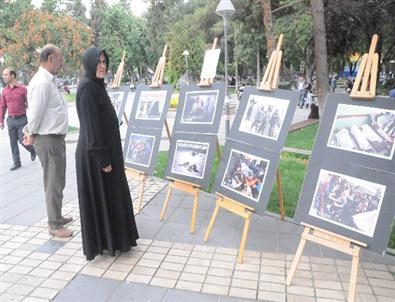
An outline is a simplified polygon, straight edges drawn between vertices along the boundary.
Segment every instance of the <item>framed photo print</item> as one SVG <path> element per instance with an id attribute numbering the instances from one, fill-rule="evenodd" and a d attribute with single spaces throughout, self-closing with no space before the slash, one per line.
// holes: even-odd
<path id="1" fill-rule="evenodd" d="M 227 141 L 224 152 L 219 169 L 218 169 L 215 187 L 216 192 L 223 194 L 223 195 L 252 207 L 256 210 L 257 214 L 262 215 L 265 211 L 267 203 L 271 192 L 277 166 L 279 155 L 273 152 L 256 148 L 246 144 L 230 140 Z"/>
<path id="2" fill-rule="evenodd" d="M 292 120 L 297 104 L 297 93 L 283 90 L 277 90 L 273 93 L 260 91 L 254 87 L 247 87 L 244 92 L 230 132 L 230 138 L 252 144 L 261 145 L 270 150 L 277 151 L 281 150 L 286 138 L 290 124 Z"/>
<path id="3" fill-rule="evenodd" d="M 317 135 L 314 149 L 317 149 L 316 153 L 333 159 L 340 158 L 345 162 L 349 162 L 361 164 L 375 169 L 387 171 L 395 172 L 395 102 L 388 98 L 382 97 L 377 97 L 372 101 L 353 100 L 349 96 L 340 94 L 333 94 L 328 97 L 325 108 Z"/>
<path id="4" fill-rule="evenodd" d="M 185 132 L 208 133 L 216 134 L 219 128 L 225 96 L 225 83 L 214 83 L 208 87 L 200 87 L 193 84 L 182 86 L 180 94 L 176 117 L 174 127 L 175 131 L 180 132 Z"/>
<path id="5" fill-rule="evenodd" d="M 176 133 L 172 136 L 168 163 L 166 170 L 165 175 L 173 178 L 183 180 L 198 185 L 204 189 L 207 188 L 210 180 L 212 160 L 213 161 L 216 149 L 216 136 L 211 135 L 180 133 Z"/>
<path id="6" fill-rule="evenodd" d="M 162 128 L 166 117 L 169 104 L 172 92 L 172 89 L 170 85 L 162 85 L 158 88 L 152 88 L 146 85 L 139 85 L 136 91 L 131 113 L 129 119 L 130 123 L 134 126 L 143 127 L 158 128 Z"/>
<path id="7" fill-rule="evenodd" d="M 394 219 L 395 207 L 393 197 L 395 193 L 394 186 L 394 176 L 383 171 L 378 171 L 367 169 L 363 166 L 334 164 L 329 160 L 315 161 L 310 162 L 308 172 L 305 179 L 295 216 L 296 222 L 304 222 L 346 237 L 366 243 L 368 249 L 381 254 L 385 251 Z"/>
<path id="8" fill-rule="evenodd" d="M 112 104 L 115 110 L 119 123 L 121 122 L 123 114 L 125 110 L 125 106 L 128 98 L 129 88 L 128 86 L 120 86 L 122 87 L 114 88 L 109 88 L 108 87 L 107 92 L 110 98 Z"/>
<path id="9" fill-rule="evenodd" d="M 124 158 L 125 166 L 145 173 L 149 175 L 153 175 L 154 167 L 155 169 L 156 158 L 159 148 L 162 133 L 162 129 L 148 129 L 132 127 L 129 127 L 127 133 L 125 141 L 124 150 Z"/>

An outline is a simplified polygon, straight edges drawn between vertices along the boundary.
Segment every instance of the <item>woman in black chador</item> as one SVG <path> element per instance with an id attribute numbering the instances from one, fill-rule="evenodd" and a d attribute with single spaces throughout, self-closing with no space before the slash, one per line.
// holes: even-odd
<path id="1" fill-rule="evenodd" d="M 124 163 L 117 117 L 105 88 L 104 79 L 108 68 L 109 62 L 106 52 L 95 47 L 91 47 L 84 52 L 83 60 L 86 76 L 79 86 L 77 91 L 76 104 L 80 125 L 79 139 L 76 151 L 76 163 L 77 181 L 81 222 L 83 250 L 87 260 L 92 260 L 96 255 L 102 254 L 105 249 L 113 256 L 117 250 L 124 252 L 130 250 L 131 246 L 135 246 L 138 236 L 128 184 L 124 171 Z"/>

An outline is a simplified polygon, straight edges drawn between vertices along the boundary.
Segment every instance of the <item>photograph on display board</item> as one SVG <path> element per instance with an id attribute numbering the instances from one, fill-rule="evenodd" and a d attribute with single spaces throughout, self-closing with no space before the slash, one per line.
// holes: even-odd
<path id="1" fill-rule="evenodd" d="M 248 103 L 246 107 L 239 127 L 239 131 L 263 137 L 275 140 L 277 140 L 283 123 L 290 103 L 290 101 L 286 99 L 274 98 L 266 96 L 251 94 L 248 99 Z"/>
<path id="2" fill-rule="evenodd" d="M 269 165 L 269 161 L 261 157 L 244 152 L 232 149 L 227 163 L 225 172 L 221 182 L 221 186 L 256 202 L 259 200 Z"/>
<path id="3" fill-rule="evenodd" d="M 108 92 L 111 102 L 116 112 L 117 116 L 118 116 L 121 109 L 124 96 L 124 92 L 122 91 L 110 91 L 112 92 Z"/>
<path id="4" fill-rule="evenodd" d="M 176 142 L 174 155 L 171 169 L 171 173 L 177 174 L 189 177 L 198 178 L 203 179 L 210 147 L 209 143 L 202 142 L 198 142 L 183 140 L 177 140 Z"/>
<path id="5" fill-rule="evenodd" d="M 390 160 L 394 157 L 395 143 L 395 111 L 391 110 L 372 107 L 361 106 L 345 104 L 338 104 L 334 121 L 331 130 L 327 146 L 330 147 L 386 159 Z"/>
<path id="6" fill-rule="evenodd" d="M 218 100 L 219 90 L 209 90 L 207 91 L 203 91 L 187 92 L 185 98 L 183 110 L 181 118 L 181 123 L 186 124 L 213 124 Z"/>
<path id="7" fill-rule="evenodd" d="M 312 203 L 309 211 L 309 215 L 362 234 L 366 236 L 373 237 L 378 219 L 384 195 L 386 190 L 386 186 L 346 175 L 321 169 L 319 175 Z"/>
<path id="8" fill-rule="evenodd" d="M 140 97 L 138 101 L 137 108 L 135 115 L 135 119 L 146 120 L 160 120 L 164 107 L 166 100 L 167 90 L 159 90 L 157 91 L 151 90 L 147 91 L 141 91 Z"/>
<path id="9" fill-rule="evenodd" d="M 125 161 L 126 163 L 131 164 L 137 165 L 145 167 L 149 167 L 151 161 L 156 137 L 151 135 L 147 135 L 135 133 L 131 132 L 129 136 L 129 140 L 126 152 Z"/>

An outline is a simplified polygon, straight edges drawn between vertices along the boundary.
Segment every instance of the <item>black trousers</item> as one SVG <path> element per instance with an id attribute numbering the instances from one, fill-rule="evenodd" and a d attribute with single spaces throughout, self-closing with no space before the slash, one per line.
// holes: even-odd
<path id="1" fill-rule="evenodd" d="M 27 119 L 26 115 L 21 115 L 23 116 L 12 117 L 8 116 L 7 119 L 8 131 L 9 133 L 11 149 L 13 160 L 15 164 L 19 164 L 21 163 L 20 158 L 20 154 L 18 145 L 18 141 L 24 148 L 32 154 L 36 154 L 35 153 L 34 147 L 30 145 L 28 146 L 23 145 L 23 137 L 24 135 L 22 131 L 24 126 L 27 124 Z"/>

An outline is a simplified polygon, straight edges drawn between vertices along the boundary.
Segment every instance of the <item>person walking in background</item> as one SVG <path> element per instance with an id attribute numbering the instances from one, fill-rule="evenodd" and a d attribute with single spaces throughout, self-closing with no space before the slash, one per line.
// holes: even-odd
<path id="1" fill-rule="evenodd" d="M 299 95 L 299 99 L 298 106 L 302 109 L 304 105 L 306 100 L 307 94 L 307 90 L 308 84 L 304 76 L 302 75 L 301 75 L 298 80 L 297 84 L 297 88 Z"/>
<path id="2" fill-rule="evenodd" d="M 109 60 L 105 51 L 94 46 L 85 51 L 83 58 L 83 64 L 87 75 L 81 82 L 77 90 L 76 103 L 77 112 L 80 123 L 79 139 L 76 150 L 76 167 L 79 207 L 80 211 L 83 252 L 87 260 L 93 260 L 97 254 L 102 254 L 105 249 L 110 255 L 114 256 L 116 251 L 126 252 L 133 246 L 137 246 L 138 233 L 134 218 L 133 207 L 128 184 L 125 173 L 121 140 L 117 116 L 105 88 L 104 78 L 108 70 Z"/>
<path id="3" fill-rule="evenodd" d="M 18 84 L 16 77 L 16 72 L 9 68 L 3 69 L 3 79 L 6 86 L 2 93 L 0 101 L 0 128 L 4 129 L 4 120 L 7 109 L 8 109 L 7 123 L 13 161 L 13 166 L 9 169 L 12 171 L 21 167 L 20 152 L 19 153 L 18 141 L 26 150 L 30 152 L 31 160 L 34 161 L 36 157 L 36 153 L 33 146 L 29 145 L 27 146 L 23 144 L 23 127 L 27 124 L 26 109 L 28 105 L 27 98 L 27 90 L 25 86 Z"/>
<path id="4" fill-rule="evenodd" d="M 65 137 L 68 127 L 68 119 L 67 104 L 63 98 L 56 84 L 56 76 L 63 66 L 63 56 L 61 50 L 57 47 L 53 45 L 46 45 L 42 50 L 40 56 L 40 66 L 37 72 L 30 81 L 28 88 L 28 95 L 29 107 L 27 112 L 28 122 L 24 129 L 25 136 L 24 143 L 28 145 L 34 144 L 38 156 L 40 160 L 43 171 L 43 176 L 49 228 L 49 233 L 57 237 L 70 237 L 74 233 L 70 230 L 65 228 L 64 225 L 72 221 L 72 217 L 63 217 L 61 214 L 62 206 L 63 192 L 65 185 L 66 163 L 66 156 Z"/>
<path id="5" fill-rule="evenodd" d="M 330 85 L 332 93 L 334 93 L 337 86 L 337 76 L 333 75 L 330 81 Z"/>

